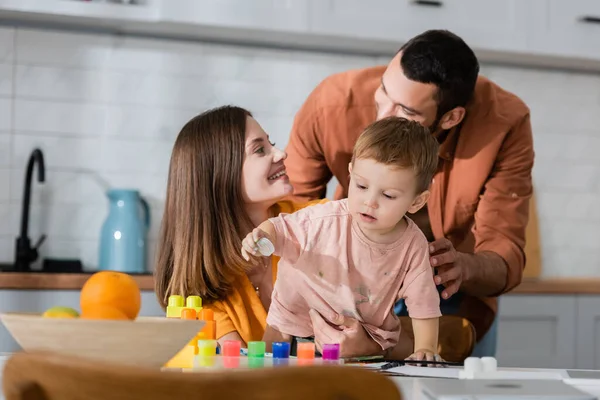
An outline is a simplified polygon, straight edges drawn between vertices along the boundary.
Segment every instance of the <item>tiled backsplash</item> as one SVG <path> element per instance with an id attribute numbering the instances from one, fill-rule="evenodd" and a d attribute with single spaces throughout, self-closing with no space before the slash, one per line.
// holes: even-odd
<path id="1" fill-rule="evenodd" d="M 389 57 L 379 58 L 147 39 L 119 36 L 26 29 L 1 28 L 0 33 L 0 261 L 11 261 L 14 256 L 14 240 L 18 233 L 25 166 L 30 152 L 37 146 L 44 151 L 47 171 L 45 184 L 33 183 L 30 236 L 34 242 L 42 232 L 48 236 L 41 249 L 41 258 L 81 258 L 86 268 L 93 269 L 97 262 L 98 237 L 108 206 L 104 191 L 110 187 L 130 187 L 139 189 L 152 206 L 151 253 L 159 230 L 169 158 L 173 141 L 182 125 L 192 116 L 208 108 L 228 103 L 249 108 L 279 146 L 285 147 L 294 115 L 307 95 L 321 79 L 334 72 L 387 62 Z M 542 230 L 543 274 L 547 276 L 583 276 L 600 274 L 600 159 L 596 155 L 600 147 L 600 76 L 483 65 L 484 74 L 522 97 L 532 109 L 536 151 L 536 164 L 534 172 Z"/>

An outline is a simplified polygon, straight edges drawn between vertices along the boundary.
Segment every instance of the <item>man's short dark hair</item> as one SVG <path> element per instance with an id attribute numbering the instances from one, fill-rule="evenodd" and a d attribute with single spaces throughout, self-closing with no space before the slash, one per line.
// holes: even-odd
<path id="1" fill-rule="evenodd" d="M 438 87 L 437 101 L 438 105 L 438 118 L 455 107 L 464 107 L 472 97 L 479 72 L 479 63 L 472 49 L 458 36 L 446 30 L 429 30 L 409 40 L 399 51 L 402 52 L 400 64 L 406 77 L 411 80 L 423 83 L 431 83 Z"/>

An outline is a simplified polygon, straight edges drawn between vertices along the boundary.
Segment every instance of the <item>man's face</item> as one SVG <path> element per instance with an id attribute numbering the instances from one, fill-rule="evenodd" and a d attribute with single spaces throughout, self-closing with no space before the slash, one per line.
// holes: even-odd
<path id="1" fill-rule="evenodd" d="M 405 76 L 400 63 L 401 55 L 400 51 L 391 61 L 388 66 L 382 77 L 382 81 L 375 93 L 375 99 L 377 110 L 377 120 L 388 117 L 393 116 L 401 117 L 419 122 L 420 124 L 433 130 L 436 130 L 438 121 L 436 120 L 437 112 L 437 103 L 435 98 L 438 88 L 433 84 L 426 84 L 410 80 Z"/>

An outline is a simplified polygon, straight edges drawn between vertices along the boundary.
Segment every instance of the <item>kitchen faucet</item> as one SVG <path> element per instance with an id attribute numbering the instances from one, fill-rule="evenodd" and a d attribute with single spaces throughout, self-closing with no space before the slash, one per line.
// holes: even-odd
<path id="1" fill-rule="evenodd" d="M 21 223 L 20 230 L 20 235 L 16 240 L 16 256 L 14 270 L 22 272 L 29 271 L 31 263 L 37 260 L 38 256 L 38 249 L 45 239 L 47 235 L 42 235 L 34 247 L 31 247 L 30 241 L 28 235 L 28 231 L 32 177 L 35 164 L 37 163 L 37 178 L 40 183 L 45 182 L 45 167 L 43 154 L 40 149 L 35 149 L 31 154 L 27 166 L 22 205 Z"/>

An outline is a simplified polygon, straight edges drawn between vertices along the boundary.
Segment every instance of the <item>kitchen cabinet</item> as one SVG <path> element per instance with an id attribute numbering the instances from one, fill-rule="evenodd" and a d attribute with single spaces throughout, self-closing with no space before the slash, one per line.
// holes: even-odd
<path id="1" fill-rule="evenodd" d="M 372 0 L 368 2 L 360 0 L 311 0 L 310 20 L 312 33 L 394 42 L 399 44 L 426 30 L 433 29 L 447 29 L 459 35 L 474 48 L 497 51 L 527 51 L 528 19 L 529 7 L 527 3 L 519 0 L 437 0 L 433 1 L 397 0 Z"/>
<path id="2" fill-rule="evenodd" d="M 190 24 L 205 27 L 240 29 L 263 30 L 277 32 L 301 32 L 306 33 L 308 29 L 308 4 L 306 0 L 254 0 L 250 1 L 230 0 L 168 0 L 161 3 L 159 12 L 161 21 L 165 23 L 176 24 Z"/>
<path id="3" fill-rule="evenodd" d="M 600 2 L 596 0 L 532 0 L 531 5 L 535 10 L 531 23 L 531 51 L 536 54 L 565 57 L 575 57 L 586 59 L 600 60 Z"/>
<path id="4" fill-rule="evenodd" d="M 600 369 L 600 296 L 582 296 L 579 298 L 578 317 L 579 322 L 577 328 L 577 353 L 578 367 L 585 369 Z"/>
<path id="5" fill-rule="evenodd" d="M 314 50 L 341 51 L 390 56 L 408 39 L 428 29 L 448 29 L 460 35 L 477 53 L 481 61 L 498 61 L 524 65 L 552 66 L 600 71 L 600 4 L 595 0 L 503 0 L 374 0 L 367 2 L 360 0 L 175 0 L 146 0 L 142 5 L 129 5 L 71 0 L 0 0 L 0 18 L 53 25 L 105 29 L 120 33 L 149 34 L 155 36 L 232 42 Z"/>
<path id="6" fill-rule="evenodd" d="M 5 312 L 42 312 L 53 306 L 65 306 L 74 308 L 79 310 L 79 290 L 0 290 L 0 313 Z M 139 315 L 144 316 L 163 316 L 165 315 L 160 306 L 153 291 L 142 291 L 141 309 Z M 4 325 L 0 324 L 0 353 L 18 351 L 20 348 L 6 329 Z"/>
<path id="7" fill-rule="evenodd" d="M 500 297 L 499 308 L 498 339 L 497 356 L 499 366 L 508 367 L 571 368 L 584 369 L 600 369 L 600 294 L 507 294 Z"/>
<path id="8" fill-rule="evenodd" d="M 576 296 L 564 295 L 507 295 L 501 297 L 499 305 L 498 338 L 497 357 L 499 365 L 505 367 L 573 368 L 577 367 L 575 347 L 578 303 Z"/>
<path id="9" fill-rule="evenodd" d="M 5 18 L 29 21 L 59 23 L 73 23 L 80 25 L 100 27 L 121 27 L 135 23 L 145 23 L 157 20 L 159 0 L 146 0 L 143 4 L 132 6 L 106 2 L 89 2 L 69 0 L 0 0 L 0 15 Z"/>

